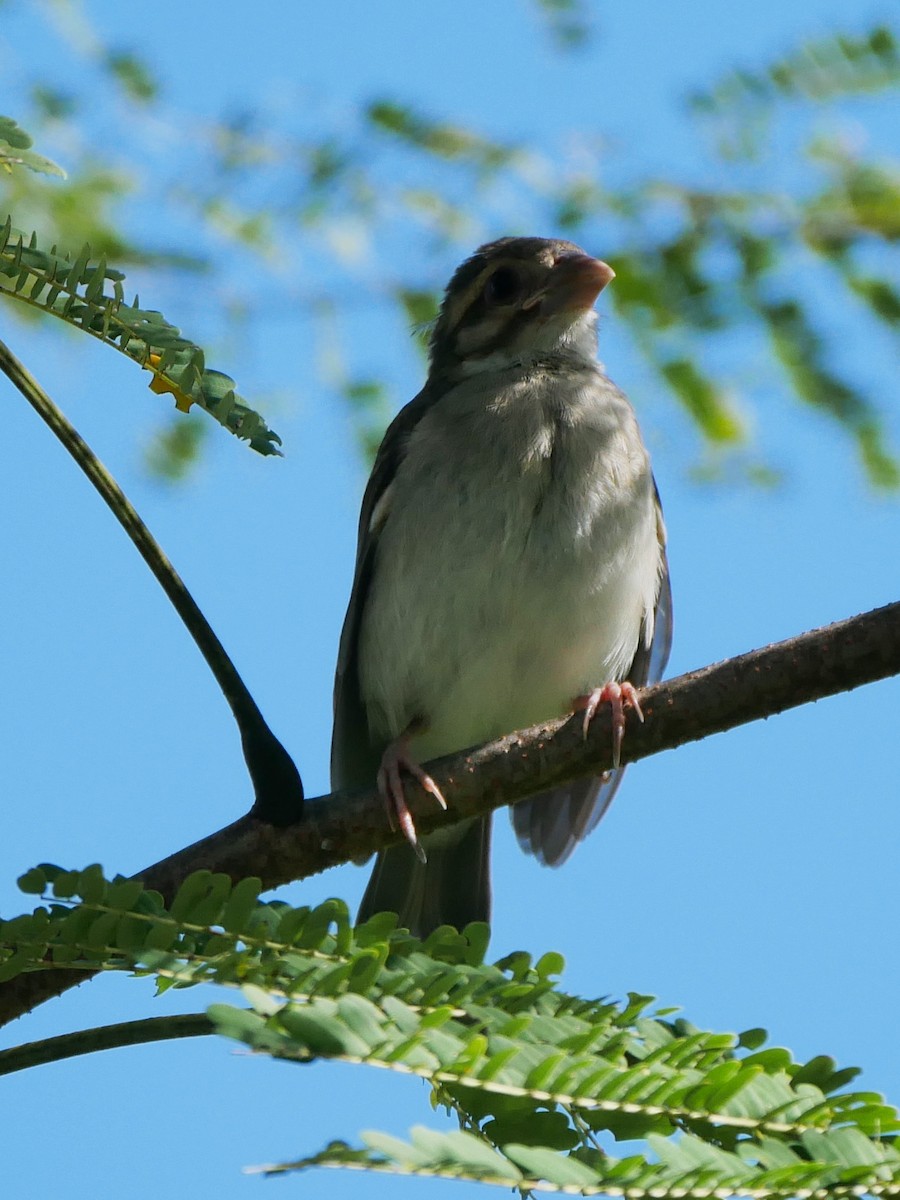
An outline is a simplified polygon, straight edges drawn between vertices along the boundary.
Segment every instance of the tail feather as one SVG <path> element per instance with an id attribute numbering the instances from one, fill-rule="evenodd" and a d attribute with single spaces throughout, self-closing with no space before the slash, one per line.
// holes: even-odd
<path id="1" fill-rule="evenodd" d="M 607 773 L 602 779 L 592 778 L 578 780 L 549 792 L 543 793 L 511 806 L 510 813 L 519 844 L 525 852 L 533 855 L 544 865 L 556 867 L 564 863 L 578 843 L 589 835 L 606 812 L 618 788 L 625 768 L 621 767 Z"/>
<path id="2" fill-rule="evenodd" d="M 393 846 L 379 853 L 359 910 L 358 921 L 363 922 L 378 912 L 390 911 L 398 914 L 400 926 L 407 928 L 415 937 L 424 938 L 440 925 L 451 925 L 460 930 L 472 921 L 490 921 L 490 816 L 473 821 L 465 826 L 461 837 L 450 841 L 443 832 L 439 841 L 424 840 L 428 862 L 422 864 L 407 844 Z"/>

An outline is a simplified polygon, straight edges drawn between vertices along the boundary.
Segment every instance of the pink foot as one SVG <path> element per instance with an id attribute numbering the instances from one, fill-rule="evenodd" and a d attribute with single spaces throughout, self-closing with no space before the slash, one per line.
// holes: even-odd
<path id="1" fill-rule="evenodd" d="M 586 739 L 591 722 L 601 703 L 606 702 L 610 704 L 612 712 L 613 738 L 613 768 L 619 768 L 621 749 L 625 727 L 625 718 L 624 711 L 627 706 L 633 708 L 641 723 L 644 718 L 634 686 L 628 680 L 621 683 L 610 682 L 601 687 L 592 689 L 590 693 L 576 697 L 573 703 L 573 711 L 584 711 L 583 726 L 583 735 Z"/>
<path id="2" fill-rule="evenodd" d="M 409 842 L 420 861 L 426 862 L 425 852 L 418 840 L 412 816 L 406 803 L 401 772 L 403 768 L 416 779 L 426 791 L 433 795 L 443 809 L 448 807 L 441 792 L 431 777 L 426 773 L 412 756 L 409 749 L 409 733 L 394 740 L 384 752 L 377 778 L 378 789 L 385 801 L 391 828 L 396 828 L 398 822 L 401 831 Z"/>

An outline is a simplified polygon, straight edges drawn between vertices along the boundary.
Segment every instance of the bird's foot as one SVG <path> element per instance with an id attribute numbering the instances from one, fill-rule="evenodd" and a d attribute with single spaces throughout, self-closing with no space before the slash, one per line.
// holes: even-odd
<path id="1" fill-rule="evenodd" d="M 609 703 L 612 711 L 613 741 L 613 767 L 618 768 L 620 764 L 621 748 L 625 727 L 625 710 L 628 706 L 633 709 L 642 723 L 644 718 L 634 686 L 628 681 L 610 682 L 601 687 L 592 689 L 589 693 L 576 697 L 573 703 L 573 712 L 583 711 L 583 737 L 586 739 L 590 725 L 601 703 Z"/>
<path id="2" fill-rule="evenodd" d="M 411 845 L 418 859 L 424 863 L 426 859 L 425 851 L 418 839 L 413 819 L 406 802 L 401 773 L 404 769 L 416 779 L 426 791 L 433 795 L 441 807 L 446 810 L 447 804 L 440 790 L 432 779 L 422 768 L 412 755 L 409 748 L 409 733 L 393 740 L 383 754 L 377 778 L 378 789 L 386 804 L 389 821 L 392 829 L 399 828 Z"/>

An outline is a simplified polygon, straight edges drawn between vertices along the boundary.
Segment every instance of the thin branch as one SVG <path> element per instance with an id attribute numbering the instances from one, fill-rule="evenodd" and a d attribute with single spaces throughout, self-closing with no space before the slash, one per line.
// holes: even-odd
<path id="1" fill-rule="evenodd" d="M 194 1013 L 142 1019 L 82 1030 L 51 1038 L 25 1044 L 0 1052 L 0 1076 L 37 1066 L 103 1050 L 152 1042 L 208 1035 L 214 1032 L 213 1024 L 205 1013 Z"/>
<path id="2" fill-rule="evenodd" d="M 622 753 L 622 762 L 629 762 L 900 673 L 900 602 L 888 606 L 673 679 L 639 693 L 646 723 L 641 724 L 630 713 Z M 390 828 L 384 804 L 375 791 L 327 795 L 306 801 L 303 818 L 296 826 L 278 829 L 251 814 L 135 875 L 170 900 L 185 877 L 199 867 L 226 873 L 235 880 L 254 874 L 267 889 L 309 876 L 351 859 L 358 860 L 400 839 L 400 834 Z M 427 767 L 449 803 L 445 814 L 428 796 L 412 790 L 409 800 L 419 833 L 426 834 L 446 824 L 479 815 L 577 778 L 601 773 L 612 766 L 612 733 L 608 710 L 600 710 L 585 741 L 581 737 L 581 719 L 562 718 L 508 736 L 483 746 L 444 758 Z M 86 979 L 86 972 L 50 969 L 19 976 L 0 987 L 0 1025 Z"/>
<path id="3" fill-rule="evenodd" d="M 282 745 L 270 730 L 231 659 L 175 569 L 111 474 L 33 377 L 2 341 L 0 341 L 0 370 L 5 373 L 77 463 L 125 531 L 172 604 L 199 649 L 230 706 L 240 732 L 245 760 L 254 785 L 257 814 L 279 825 L 297 820 L 303 801 L 303 788 L 297 768 Z"/>

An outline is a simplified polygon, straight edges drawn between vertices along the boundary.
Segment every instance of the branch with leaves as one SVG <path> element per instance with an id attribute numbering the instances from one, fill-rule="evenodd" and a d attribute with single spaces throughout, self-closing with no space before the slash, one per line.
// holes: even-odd
<path id="1" fill-rule="evenodd" d="M 624 764 L 827 696 L 900 673 L 900 602 L 669 681 L 639 693 L 645 721 L 629 720 L 621 755 Z M 265 888 L 276 887 L 351 860 L 358 861 L 399 839 L 400 833 L 390 827 L 382 798 L 374 791 L 306 799 L 302 820 L 287 829 L 264 821 L 252 812 L 216 833 L 137 873 L 129 886 L 144 886 L 170 900 L 194 871 L 212 871 L 226 888 L 246 877 L 257 877 Z M 424 794 L 410 796 L 410 804 L 419 833 L 427 835 L 444 825 L 478 816 L 581 777 L 599 775 L 613 766 L 611 714 L 601 710 L 584 739 L 579 720 L 560 719 L 512 734 L 496 742 L 436 761 L 427 768 L 449 803 L 445 813 Z M 0 1025 L 84 980 L 86 972 L 62 970 L 46 974 L 20 974 L 18 965 L 0 989 Z"/>
<path id="2" fill-rule="evenodd" d="M 766 1046 L 764 1029 L 735 1034 L 700 1031 L 668 1010 L 652 1011 L 650 997 L 632 995 L 623 1005 L 567 995 L 556 979 L 565 966 L 560 955 L 509 954 L 495 964 L 486 963 L 487 927 L 475 924 L 462 933 L 444 927 L 422 944 L 394 928 L 396 918 L 386 913 L 353 930 L 345 904 L 332 900 L 312 910 L 259 901 L 260 880 L 245 878 L 233 887 L 227 877 L 202 871 L 185 880 L 169 905 L 134 881 L 106 880 L 96 866 L 80 872 L 44 867 L 22 877 L 22 890 L 46 897 L 34 912 L 0 924 L 0 944 L 7 952 L 0 970 L 122 971 L 154 975 L 162 989 L 206 983 L 239 992 L 243 1004 L 213 1003 L 206 1012 L 85 1031 L 0 1053 L 0 1074 L 109 1046 L 216 1032 L 249 1046 L 255 1053 L 291 1062 L 340 1061 L 418 1076 L 431 1084 L 433 1101 L 458 1115 L 460 1132 L 413 1129 L 410 1142 L 369 1131 L 358 1148 L 341 1141 L 300 1159 L 257 1168 L 272 1175 L 321 1166 L 468 1179 L 540 1191 L 691 1197 L 900 1195 L 899 1114 L 876 1094 L 846 1090 L 857 1073 L 821 1056 L 799 1063 L 784 1049 Z M 623 1160 L 609 1151 L 619 1139 L 639 1145 Z"/>
<path id="3" fill-rule="evenodd" d="M 40 249 L 36 232 L 27 239 L 15 229 L 9 216 L 0 231 L 0 290 L 29 306 L 59 318 L 116 349 L 152 373 L 151 391 L 173 394 L 178 410 L 186 413 L 196 404 L 261 454 L 276 454 L 281 440 L 235 392 L 233 379 L 220 372 L 206 369 L 204 352 L 156 311 L 141 308 L 137 296 L 129 306 L 125 301 L 123 272 L 109 267 L 104 258 L 95 259 L 87 244 L 74 259 L 59 253 L 55 245 L 49 250 Z"/>

